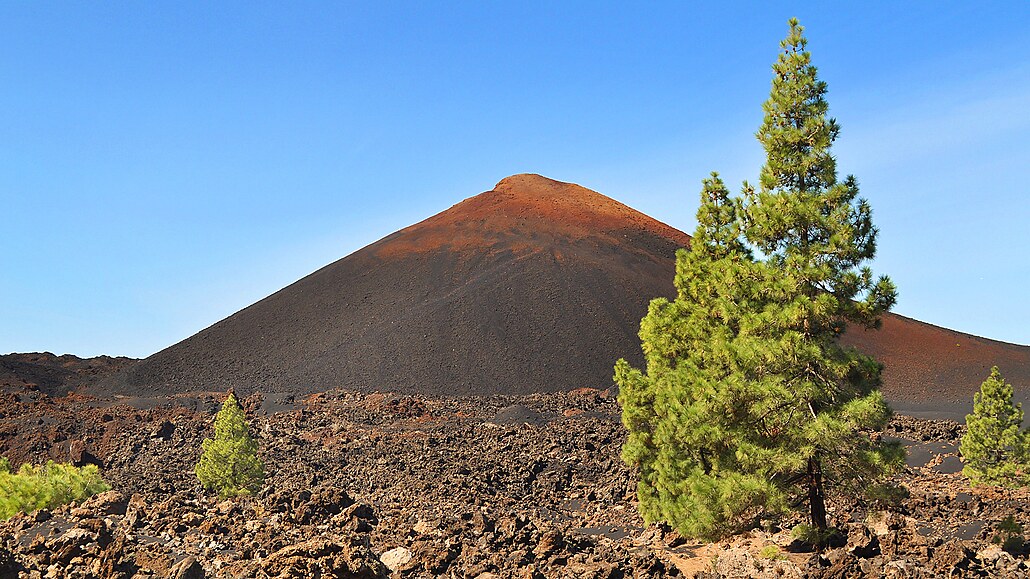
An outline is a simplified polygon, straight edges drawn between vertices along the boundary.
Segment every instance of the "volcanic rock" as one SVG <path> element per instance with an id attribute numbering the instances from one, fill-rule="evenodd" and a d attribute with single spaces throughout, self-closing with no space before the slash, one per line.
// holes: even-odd
<path id="1" fill-rule="evenodd" d="M 168 575 L 169 579 L 206 579 L 206 573 L 199 561 L 194 556 L 189 556 L 173 566 Z"/>
<path id="2" fill-rule="evenodd" d="M 413 557 L 412 553 L 407 549 L 403 547 L 397 547 L 382 554 L 380 559 L 384 565 L 392 571 L 397 572 L 404 570 L 411 561 Z"/>
<path id="3" fill-rule="evenodd" d="M 972 488 L 962 475 L 933 469 L 934 460 L 909 467 L 895 479 L 911 491 L 890 513 L 874 516 L 858 497 L 840 496 L 831 503 L 831 517 L 847 536 L 847 544 L 818 553 L 790 551 L 792 525 L 806 520 L 800 512 L 765 530 L 754 529 L 716 544 L 699 544 L 642 520 L 633 503 L 637 474 L 618 458 L 625 436 L 617 403 L 612 397 L 565 393 L 483 397 L 389 396 L 332 390 L 303 400 L 303 409 L 251 416 L 269 476 L 264 487 L 252 496 L 227 500 L 205 493 L 192 471 L 211 426 L 211 408 L 171 406 L 143 409 L 120 405 L 96 409 L 92 400 L 64 397 L 0 420 L 0 443 L 24 440 L 14 434 L 34 425 L 37 412 L 45 412 L 72 436 L 103 440 L 105 409 L 118 417 L 120 434 L 95 447 L 108 465 L 102 475 L 115 490 L 76 503 L 0 521 L 0 570 L 31 577 L 144 579 L 188 571 L 219 579 L 241 577 L 387 577 L 386 553 L 401 547 L 411 555 L 398 576 L 417 579 L 437 577 L 639 578 L 748 576 L 833 578 L 868 577 L 1028 577 L 1025 553 L 1009 556 L 990 544 L 1000 522 L 1008 517 L 1030 529 L 1030 489 Z M 896 417 L 881 435 L 899 438 L 910 448 L 926 447 L 939 456 L 955 456 L 961 429 L 955 423 Z M 541 423 L 488 424 L 503 408 L 521 407 L 552 418 Z M 152 437 L 153 427 L 165 419 L 177 424 L 171 443 Z M 26 440 L 31 463 L 50 455 L 45 439 Z M 384 408 L 418 408 L 420 412 L 379 412 Z M 769 556 L 768 545 L 781 547 Z"/>
<path id="4" fill-rule="evenodd" d="M 90 497 L 83 502 L 82 507 L 91 511 L 95 511 L 101 515 L 122 515 L 126 514 L 128 501 L 124 495 L 116 490 L 110 490 Z"/>

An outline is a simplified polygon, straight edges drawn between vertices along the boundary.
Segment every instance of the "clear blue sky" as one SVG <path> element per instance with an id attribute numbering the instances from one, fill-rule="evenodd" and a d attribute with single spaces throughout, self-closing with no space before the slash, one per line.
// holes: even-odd
<path id="1" fill-rule="evenodd" d="M 796 4 L 761 2 L 718 8 L 676 3 L 523 2 L 501 3 L 3 2 L 0 6 L 0 215 L 0 350 L 143 356 L 168 346 L 346 254 L 492 186 L 507 174 L 534 172 L 593 188 L 690 233 L 702 177 L 718 169 L 731 184 L 756 177 L 763 153 L 754 139 L 778 46 L 790 16 L 800 17 L 842 131 L 836 149 L 841 172 L 857 175 L 881 230 L 876 272 L 890 274 L 901 290 L 896 312 L 945 327 L 1021 344 L 1030 344 L 1030 3 L 877 2 Z"/>

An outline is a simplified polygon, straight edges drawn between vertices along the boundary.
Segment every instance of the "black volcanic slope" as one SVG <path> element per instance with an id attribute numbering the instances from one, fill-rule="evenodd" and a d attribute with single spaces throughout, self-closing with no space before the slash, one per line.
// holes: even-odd
<path id="1" fill-rule="evenodd" d="M 100 356 L 92 358 L 81 358 L 67 354 L 58 356 L 48 352 L 13 353 L 0 356 L 0 392 L 38 391 L 49 396 L 62 396 L 73 390 L 79 389 L 104 377 L 113 374 L 135 363 L 135 358 Z"/>
<path id="2" fill-rule="evenodd" d="M 518 175 L 502 180 L 496 187 L 349 255 L 183 341 L 149 357 L 106 386 L 122 393 L 147 396 L 199 390 L 217 390 L 314 392 L 334 387 L 457 395 L 499 393 L 520 394 L 612 385 L 613 362 L 621 356 L 642 364 L 637 330 L 650 297 L 673 294 L 672 267 L 675 251 L 689 242 L 687 235 L 596 192 L 536 175 Z"/>
<path id="3" fill-rule="evenodd" d="M 651 297 L 673 295 L 674 251 L 690 242 L 687 235 L 596 192 L 536 175 L 518 175 L 502 180 L 496 187 L 349 255 L 187 339 L 144 360 L 97 389 L 150 397 L 181 392 L 226 390 L 307 393 L 336 387 L 449 395 L 514 394 L 612 386 L 613 363 L 619 356 L 643 364 L 637 331 Z M 998 364 L 1023 400 L 1030 391 L 1030 347 L 1013 345 L 960 333 L 890 314 L 879 331 L 851 330 L 843 340 L 885 363 L 883 392 L 900 410 L 961 419 L 991 365 Z"/>

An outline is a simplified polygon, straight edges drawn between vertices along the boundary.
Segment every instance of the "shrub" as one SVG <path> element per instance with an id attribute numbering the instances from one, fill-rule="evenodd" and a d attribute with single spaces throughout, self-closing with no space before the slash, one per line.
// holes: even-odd
<path id="1" fill-rule="evenodd" d="M 831 527 L 823 529 L 813 525 L 805 524 L 799 524 L 792 529 L 791 536 L 802 544 L 820 548 L 827 546 L 831 547 L 844 545 L 845 538 L 838 529 Z"/>
<path id="2" fill-rule="evenodd" d="M 61 505 L 82 500 L 97 493 L 111 489 L 100 477 L 98 466 L 88 465 L 80 468 L 67 464 L 62 464 L 51 461 L 40 467 L 25 464 L 15 473 L 11 472 L 10 463 L 3 457 L 0 461 L 0 519 L 7 519 L 19 512 L 31 512 L 44 508 L 52 509 Z"/>
<path id="3" fill-rule="evenodd" d="M 202 444 L 203 453 L 195 469 L 195 473 L 206 489 L 216 491 L 222 497 L 230 497 L 250 494 L 260 489 L 264 479 L 264 469 L 262 461 L 257 455 L 257 445 L 250 435 L 243 410 L 234 395 L 230 392 L 215 420 L 215 439 L 205 439 Z"/>
<path id="4" fill-rule="evenodd" d="M 759 552 L 759 556 L 762 558 L 772 560 L 778 560 L 785 559 L 786 557 L 778 546 L 774 544 L 770 544 L 763 547 Z"/>

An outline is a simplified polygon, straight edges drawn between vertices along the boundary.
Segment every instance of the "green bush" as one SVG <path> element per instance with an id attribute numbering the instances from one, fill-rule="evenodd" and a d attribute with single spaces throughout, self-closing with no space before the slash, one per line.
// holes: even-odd
<path id="1" fill-rule="evenodd" d="M 26 463 L 15 473 L 11 471 L 10 462 L 5 458 L 0 458 L 0 519 L 6 519 L 20 512 L 31 512 L 44 508 L 51 509 L 64 504 L 79 501 L 110 488 L 102 479 L 96 465 L 87 465 L 80 468 L 67 464 L 62 464 L 49 461 L 39 468 Z"/>
<path id="2" fill-rule="evenodd" d="M 792 529 L 791 536 L 799 542 L 810 546 L 819 548 L 827 546 L 835 546 L 842 545 L 844 541 L 844 537 L 837 528 L 829 527 L 821 529 L 816 526 L 805 524 L 799 524 Z"/>
<path id="3" fill-rule="evenodd" d="M 215 439 L 204 439 L 202 445 L 203 453 L 195 469 L 195 473 L 206 489 L 217 491 L 223 498 L 250 494 L 260 489 L 264 479 L 264 469 L 262 461 L 257 455 L 257 445 L 250 435 L 243 410 L 234 395 L 230 392 L 215 420 Z"/>

